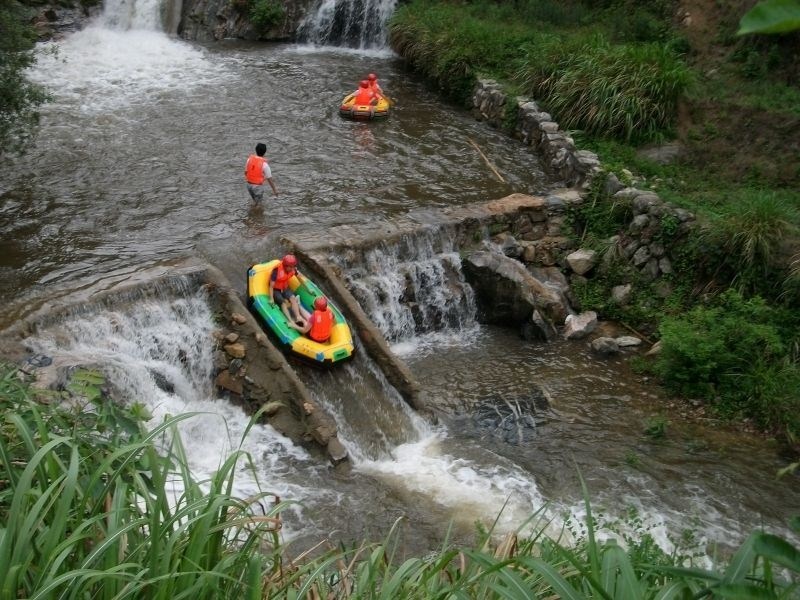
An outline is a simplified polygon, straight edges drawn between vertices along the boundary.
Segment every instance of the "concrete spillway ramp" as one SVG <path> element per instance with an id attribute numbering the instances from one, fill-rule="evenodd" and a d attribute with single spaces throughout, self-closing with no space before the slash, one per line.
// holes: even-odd
<path id="1" fill-rule="evenodd" d="M 313 398 L 282 353 L 274 347 L 240 299 L 239 293 L 215 266 L 194 264 L 176 268 L 168 275 L 140 284 L 109 291 L 85 303 L 47 312 L 21 323 L 6 333 L 2 342 L 3 355 L 21 365 L 21 372 L 26 374 L 40 387 L 59 388 L 65 385 L 71 373 L 80 368 L 118 371 L 109 378 L 109 399 L 136 402 L 135 394 L 160 393 L 209 395 L 213 399 L 228 400 L 252 414 L 262 410 L 260 418 L 291 439 L 302 443 L 312 439 L 334 464 L 347 459 L 347 452 L 338 439 L 336 423 Z M 142 379 L 149 379 L 153 387 L 129 387 L 124 371 L 141 367 L 148 372 Z M 185 333 L 175 331 L 176 322 L 182 322 Z"/>

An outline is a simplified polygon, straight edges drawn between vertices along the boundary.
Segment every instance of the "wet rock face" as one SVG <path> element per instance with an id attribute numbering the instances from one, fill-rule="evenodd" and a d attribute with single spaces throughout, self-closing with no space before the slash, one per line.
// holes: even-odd
<path id="1" fill-rule="evenodd" d="M 91 20 L 102 12 L 102 3 L 98 2 L 91 6 L 86 5 L 76 1 L 70 7 L 64 3 L 52 4 L 47 4 L 37 8 L 31 20 L 39 41 L 59 40 L 67 34 L 83 29 Z"/>
<path id="2" fill-rule="evenodd" d="M 475 252 L 466 258 L 463 263 L 464 274 L 475 290 L 480 310 L 485 321 L 489 323 L 511 323 L 518 326 L 529 321 L 535 310 L 550 323 L 562 323 L 568 311 L 561 298 L 554 290 L 532 276 L 520 262 L 497 253 Z"/>
<path id="3" fill-rule="evenodd" d="M 247 0 L 183 0 L 178 35 L 184 39 L 203 42 L 218 41 L 228 38 L 252 40 L 287 41 L 293 40 L 300 24 L 309 11 L 310 0 L 281 0 L 277 3 L 284 9 L 284 18 L 268 30 L 260 30 L 252 24 L 250 17 L 251 3 Z"/>
<path id="4" fill-rule="evenodd" d="M 298 27 L 311 8 L 311 0 L 281 0 L 277 3 L 285 10 L 283 19 L 267 30 L 259 30 L 250 20 L 251 2 L 247 0 L 184 0 L 180 2 L 173 1 L 174 15 L 166 16 L 165 32 L 172 34 L 176 33 L 183 39 L 204 42 L 218 41 L 228 38 L 251 40 L 288 41 L 294 39 Z M 102 0 L 64 0 L 57 3 L 44 4 L 32 11 L 31 22 L 36 30 L 39 41 L 58 40 L 68 34 L 82 29 L 103 11 Z"/>

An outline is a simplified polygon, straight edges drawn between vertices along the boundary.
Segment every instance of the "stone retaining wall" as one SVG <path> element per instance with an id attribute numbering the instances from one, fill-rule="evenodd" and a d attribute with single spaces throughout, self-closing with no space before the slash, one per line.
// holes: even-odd
<path id="1" fill-rule="evenodd" d="M 550 114 L 541 110 L 536 101 L 521 97 L 512 98 L 504 92 L 502 86 L 493 80 L 478 80 L 473 95 L 472 115 L 498 129 L 504 124 L 510 102 L 516 105 L 515 125 L 512 135 L 541 156 L 545 169 L 573 188 L 575 195 L 569 197 L 571 203 L 579 204 L 584 201 L 594 178 L 604 171 L 596 153 L 577 149 L 572 138 L 558 124 Z M 663 201 L 654 191 L 623 186 L 612 173 L 606 184 L 606 189 L 615 202 L 630 203 L 632 218 L 625 229 L 609 241 L 618 246 L 621 253 L 646 279 L 651 280 L 672 272 L 671 246 L 665 242 L 663 231 L 671 231 L 670 241 L 674 243 L 688 232 L 694 221 L 694 214 Z M 542 230 L 550 232 L 563 229 L 564 219 L 554 214 L 556 220 L 533 226 L 534 235 L 539 235 Z M 548 267 L 558 263 L 564 266 L 563 256 L 549 257 L 543 255 L 539 262 Z M 524 231 L 522 240 L 530 239 L 530 233 Z M 526 258 L 525 262 L 537 263 Z M 514 229 L 508 231 L 516 236 Z"/>
<path id="2" fill-rule="evenodd" d="M 592 152 L 578 150 L 569 134 L 561 130 L 551 115 L 541 109 L 535 101 L 525 98 L 510 98 L 503 90 L 502 86 L 493 80 L 479 80 L 476 85 L 472 100 L 473 107 L 472 112 L 475 117 L 496 128 L 502 127 L 509 111 L 509 103 L 515 103 L 515 123 L 514 136 L 530 147 L 542 157 L 542 163 L 546 170 L 556 176 L 568 186 L 588 187 L 592 177 L 601 170 L 597 155 Z"/>

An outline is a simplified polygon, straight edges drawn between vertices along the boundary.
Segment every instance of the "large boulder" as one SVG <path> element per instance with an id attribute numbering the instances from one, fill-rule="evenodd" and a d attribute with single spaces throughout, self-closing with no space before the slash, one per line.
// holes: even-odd
<path id="1" fill-rule="evenodd" d="M 498 253 L 483 251 L 478 251 L 465 258 L 462 262 L 462 267 L 465 277 L 475 291 L 480 320 L 489 323 L 511 325 L 522 325 L 530 322 L 534 311 L 538 311 L 541 316 L 551 323 L 562 323 L 569 311 L 560 293 L 533 276 L 522 263 Z"/>

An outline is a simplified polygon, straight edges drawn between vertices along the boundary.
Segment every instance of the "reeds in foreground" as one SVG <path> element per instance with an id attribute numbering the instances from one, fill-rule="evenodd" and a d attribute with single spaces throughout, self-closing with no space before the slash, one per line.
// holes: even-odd
<path id="1" fill-rule="evenodd" d="M 777 598 L 796 598 L 800 551 L 782 538 L 759 532 L 752 534 L 723 569 L 702 570 L 686 564 L 682 557 L 666 555 L 645 538 L 625 548 L 612 540 L 599 542 L 585 484 L 586 532 L 577 545 L 567 546 L 545 536 L 541 514 L 534 515 L 516 532 L 497 540 L 492 531 L 481 534 L 474 548 L 458 548 L 445 539 L 439 550 L 423 557 L 403 557 L 398 549 L 399 528 L 394 527 L 383 543 L 360 542 L 352 548 L 331 549 L 319 557 L 309 552 L 290 560 L 279 537 L 281 502 L 266 511 L 253 510 L 259 498 L 239 499 L 232 496 L 236 465 L 248 456 L 235 451 L 208 482 L 196 483 L 189 472 L 174 424 L 193 415 L 177 416 L 148 432 L 141 427 L 142 411 L 121 408 L 98 393 L 100 379 L 83 386 L 84 406 L 61 407 L 62 397 L 50 397 L 47 403 L 18 378 L 14 368 L 0 369 L 0 407 L 4 416 L 0 433 L 0 516 L 0 599 L 160 599 L 365 598 L 566 599 Z M 172 443 L 163 444 L 168 433 Z"/>

